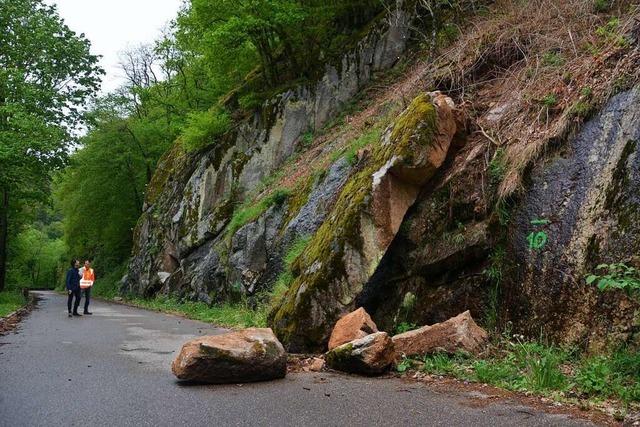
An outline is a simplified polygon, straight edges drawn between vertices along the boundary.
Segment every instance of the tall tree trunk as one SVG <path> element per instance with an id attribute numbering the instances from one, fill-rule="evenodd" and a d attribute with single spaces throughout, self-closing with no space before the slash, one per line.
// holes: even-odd
<path id="1" fill-rule="evenodd" d="M 9 193 L 7 189 L 2 189 L 0 192 L 0 291 L 4 290 L 5 286 L 6 274 L 7 252 L 8 228 Z"/>

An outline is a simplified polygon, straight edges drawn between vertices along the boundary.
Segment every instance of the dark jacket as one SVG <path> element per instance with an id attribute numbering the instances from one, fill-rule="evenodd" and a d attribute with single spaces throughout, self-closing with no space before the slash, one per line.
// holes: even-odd
<path id="1" fill-rule="evenodd" d="M 66 289 L 74 291 L 75 290 L 79 290 L 80 288 L 80 278 L 79 271 L 77 268 L 73 267 L 74 268 L 70 268 L 67 272 L 66 279 Z"/>

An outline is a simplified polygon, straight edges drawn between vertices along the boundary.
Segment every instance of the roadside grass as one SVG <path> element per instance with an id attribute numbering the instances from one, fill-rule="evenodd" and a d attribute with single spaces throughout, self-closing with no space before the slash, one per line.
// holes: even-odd
<path id="1" fill-rule="evenodd" d="M 142 308 L 171 313 L 178 314 L 188 318 L 214 324 L 218 326 L 234 328 L 261 327 L 266 327 L 267 310 L 261 308 L 255 309 L 251 308 L 247 302 L 216 304 L 210 306 L 202 302 L 180 302 L 176 298 L 159 296 L 153 299 L 145 299 L 137 297 L 123 299 L 128 303 Z"/>
<path id="2" fill-rule="evenodd" d="M 564 348 L 533 341 L 526 341 L 519 335 L 511 339 L 501 338 L 494 341 L 486 352 L 476 357 L 460 351 L 454 354 L 440 353 L 430 354 L 420 358 L 405 358 L 396 366 L 399 373 L 411 369 L 434 375 L 448 376 L 467 381 L 483 383 L 514 391 L 536 394 L 560 400 L 582 399 L 597 403 L 607 400 L 620 402 L 623 411 L 631 408 L 640 409 L 640 353 L 630 348 L 620 348 L 607 354 L 593 355 L 584 354 L 573 348 Z"/>
<path id="3" fill-rule="evenodd" d="M 26 304 L 27 302 L 19 289 L 8 289 L 0 292 L 0 317 L 3 317 L 17 310 Z"/>

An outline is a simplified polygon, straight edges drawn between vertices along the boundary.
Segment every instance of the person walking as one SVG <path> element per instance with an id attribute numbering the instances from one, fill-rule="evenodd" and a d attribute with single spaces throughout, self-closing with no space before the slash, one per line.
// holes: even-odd
<path id="1" fill-rule="evenodd" d="M 94 271 L 91 267 L 91 264 L 89 260 L 85 260 L 84 265 L 79 271 L 78 276 L 80 279 L 80 288 L 84 291 L 85 301 L 84 306 L 84 310 L 83 314 L 88 315 L 93 314 L 89 310 L 91 288 L 95 280 L 95 275 Z"/>
<path id="2" fill-rule="evenodd" d="M 77 316 L 81 315 L 77 312 L 80 302 L 80 281 L 79 268 L 80 264 L 79 260 L 75 259 L 71 261 L 71 268 L 67 271 L 66 280 L 66 287 L 68 294 L 68 317 Z M 73 312 L 72 309 L 72 303 L 75 296 L 75 302 L 73 305 Z"/>

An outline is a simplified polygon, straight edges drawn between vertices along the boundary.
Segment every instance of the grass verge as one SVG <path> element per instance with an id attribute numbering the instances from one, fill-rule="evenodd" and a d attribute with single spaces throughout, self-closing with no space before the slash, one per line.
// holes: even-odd
<path id="1" fill-rule="evenodd" d="M 28 303 L 27 302 L 19 289 L 7 289 L 7 290 L 0 292 L 0 317 L 3 317 L 17 310 Z"/>
<path id="2" fill-rule="evenodd" d="M 504 337 L 494 340 L 487 351 L 477 357 L 461 352 L 455 354 L 437 353 L 418 358 L 404 358 L 395 368 L 400 372 L 414 370 L 433 375 L 448 376 L 467 381 L 489 384 L 504 389 L 549 397 L 561 401 L 586 402 L 597 406 L 607 401 L 615 408 L 614 415 L 623 416 L 627 411 L 640 409 L 640 353 L 629 348 L 621 348 L 607 354 L 597 355 L 586 355 L 573 348 L 564 348 L 533 341 L 526 341 L 520 335 L 509 339 Z"/>
<path id="3" fill-rule="evenodd" d="M 256 309 L 251 308 L 246 302 L 217 304 L 211 305 L 201 302 L 180 302 L 174 298 L 161 296 L 153 299 L 131 298 L 125 298 L 124 301 L 135 306 L 139 307 L 163 312 L 177 314 L 192 319 L 214 324 L 220 326 L 234 328 L 261 327 L 266 327 L 266 321 L 267 311 L 260 308 Z"/>

